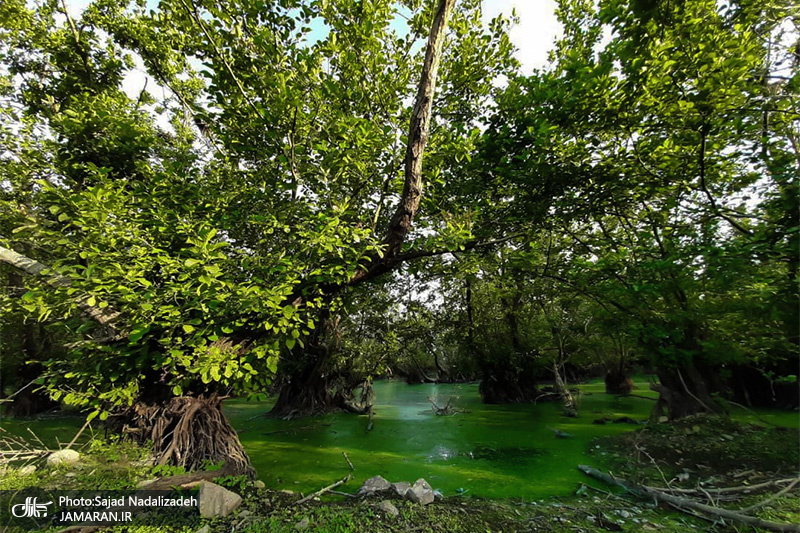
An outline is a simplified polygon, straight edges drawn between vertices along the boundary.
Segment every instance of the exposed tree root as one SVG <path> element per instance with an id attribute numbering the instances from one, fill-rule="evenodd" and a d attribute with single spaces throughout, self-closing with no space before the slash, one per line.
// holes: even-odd
<path id="1" fill-rule="evenodd" d="M 218 463 L 222 462 L 231 473 L 251 475 L 255 474 L 250 464 L 250 460 L 239 441 L 236 432 L 222 413 L 222 397 L 214 394 L 207 397 L 195 397 L 185 396 L 173 398 L 162 404 L 151 404 L 139 403 L 133 406 L 127 416 L 128 422 L 123 430 L 140 442 L 152 441 L 154 455 L 158 464 L 168 464 L 194 470 L 201 468 L 205 462 Z"/>

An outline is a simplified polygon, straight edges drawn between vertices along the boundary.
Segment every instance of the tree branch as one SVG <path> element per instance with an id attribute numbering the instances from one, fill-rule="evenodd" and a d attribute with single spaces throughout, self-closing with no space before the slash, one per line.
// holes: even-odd
<path id="1" fill-rule="evenodd" d="M 32 276 L 42 276 L 47 284 L 55 288 L 62 288 L 71 286 L 71 281 L 67 278 L 49 270 L 45 265 L 5 247 L 0 246 L 0 260 Z M 89 297 L 85 294 L 76 298 L 75 300 L 80 311 L 111 331 L 118 339 L 124 335 L 115 325 L 120 313 L 110 308 L 101 308 L 88 304 Z"/>
<path id="2" fill-rule="evenodd" d="M 413 220 L 421 201 L 423 185 L 422 178 L 422 167 L 423 157 L 428 138 L 438 70 L 448 20 L 457 0 L 439 0 L 433 19 L 426 50 L 426 54 L 410 124 L 405 158 L 404 185 L 401 200 L 392 217 L 383 243 L 384 249 L 382 258 L 376 255 L 372 257 L 369 266 L 356 272 L 349 284 L 358 283 L 365 278 L 374 277 L 373 271 L 388 271 L 388 264 L 397 265 L 396 259 L 400 252 L 402 245 L 412 226 Z"/>

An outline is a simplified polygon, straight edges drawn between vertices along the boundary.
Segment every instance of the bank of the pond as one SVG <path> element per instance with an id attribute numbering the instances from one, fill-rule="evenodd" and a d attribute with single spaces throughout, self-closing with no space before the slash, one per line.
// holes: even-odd
<path id="1" fill-rule="evenodd" d="M 682 533 L 688 531 L 710 531 L 730 533 L 743 530 L 734 522 L 712 524 L 710 520 L 684 514 L 603 484 L 589 490 L 590 479 L 579 474 L 565 496 L 531 499 L 524 498 L 482 499 L 469 494 L 453 495 L 424 507 L 399 498 L 390 500 L 399 513 L 395 517 L 387 511 L 386 496 L 362 500 L 330 495 L 298 505 L 302 493 L 260 488 L 243 477 L 219 476 L 213 480 L 243 496 L 243 504 L 226 518 L 202 519 L 196 510 L 149 512 L 130 523 L 109 528 L 107 533 L 196 533 L 202 529 L 208 532 L 275 533 L 383 533 L 413 531 L 433 533 L 482 532 L 541 532 L 564 533 L 607 531 Z M 756 426 L 725 418 L 700 416 L 669 424 L 651 424 L 639 430 L 593 440 L 584 461 L 604 470 L 612 470 L 619 478 L 650 486 L 668 486 L 703 503 L 708 500 L 701 490 L 714 492 L 719 487 L 763 487 L 759 491 L 731 493 L 715 504 L 734 509 L 757 505 L 752 514 L 762 519 L 785 524 L 800 523 L 800 488 L 770 497 L 798 475 L 798 429 Z M 47 490 L 132 489 L 145 480 L 178 474 L 177 469 L 153 466 L 146 450 L 126 442 L 109 442 L 97 439 L 81 448 L 82 455 L 78 463 L 50 466 L 39 460 L 33 474 L 10 468 L 0 476 L 0 490 L 16 492 L 25 486 Z M 59 528 L 42 528 L 40 533 L 54 533 Z M 186 476 L 160 481 L 175 484 Z M 763 482 L 783 479 L 775 485 Z M 756 533 L 765 530 L 748 528 Z"/>

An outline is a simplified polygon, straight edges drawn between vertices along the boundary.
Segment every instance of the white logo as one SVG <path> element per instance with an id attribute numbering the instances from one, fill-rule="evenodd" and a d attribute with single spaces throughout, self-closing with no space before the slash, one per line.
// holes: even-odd
<path id="1" fill-rule="evenodd" d="M 47 505 L 53 504 L 53 501 L 41 504 L 37 503 L 37 497 L 27 497 L 24 503 L 13 505 L 11 509 L 13 516 L 20 518 L 42 518 L 47 516 Z"/>

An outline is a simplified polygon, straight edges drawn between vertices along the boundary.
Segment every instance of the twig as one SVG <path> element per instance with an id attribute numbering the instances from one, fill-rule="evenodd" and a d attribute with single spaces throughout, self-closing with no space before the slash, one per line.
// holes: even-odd
<path id="1" fill-rule="evenodd" d="M 83 425 L 73 438 L 67 445 L 64 449 L 70 449 L 84 431 L 89 425 L 91 421 L 92 420 L 87 417 L 87 419 Z"/>
<path id="2" fill-rule="evenodd" d="M 347 482 L 351 478 L 351 474 L 348 475 L 336 482 L 310 495 L 305 497 L 298 501 L 295 505 L 301 505 L 327 492 L 329 492 L 333 489 Z"/>
<path id="3" fill-rule="evenodd" d="M 749 413 L 761 422 L 774 427 L 779 427 L 778 425 L 768 421 L 760 417 L 756 412 L 741 404 L 729 400 L 725 400 L 730 404 L 739 407 L 743 409 Z"/>
<path id="4" fill-rule="evenodd" d="M 785 479 L 773 480 L 753 485 L 747 485 L 735 487 L 711 488 L 703 490 L 706 492 L 717 494 L 720 493 L 747 492 L 780 484 L 789 483 L 795 481 L 795 478 L 789 478 Z M 696 493 L 700 491 L 697 489 L 689 489 L 673 488 L 672 491 L 682 493 Z M 646 488 L 654 490 L 663 490 L 661 487 L 645 486 Z"/>
<path id="5" fill-rule="evenodd" d="M 350 460 L 346 452 L 343 451 L 342 453 L 351 471 L 353 471 L 355 470 L 354 466 Z"/>
<path id="6" fill-rule="evenodd" d="M 645 450 L 637 445 L 635 449 L 639 452 L 647 456 L 658 471 L 661 477 L 668 489 L 668 490 L 673 491 L 670 483 L 666 478 L 663 472 L 658 465 L 654 458 Z"/>
<path id="7" fill-rule="evenodd" d="M 42 449 L 49 449 L 34 432 L 28 427 L 27 430 L 33 437 L 41 446 Z"/>
<path id="8" fill-rule="evenodd" d="M 625 398 L 629 397 L 634 398 L 644 399 L 652 401 L 656 401 L 659 399 L 641 395 L 633 394 L 623 394 L 621 395 L 617 395 L 617 398 Z"/>
<path id="9" fill-rule="evenodd" d="M 340 491 L 333 490 L 329 490 L 328 493 L 331 494 L 342 496 L 350 498 L 358 498 L 358 495 Z"/>
<path id="10" fill-rule="evenodd" d="M 612 497 L 619 500 L 625 501 L 629 501 L 624 498 L 614 494 L 608 491 L 594 487 L 590 485 L 585 484 L 581 483 L 582 486 L 600 493 L 604 494 L 608 497 Z"/>
<path id="11" fill-rule="evenodd" d="M 737 511 L 744 513 L 752 511 L 761 508 L 789 492 L 799 481 L 800 483 L 800 478 L 794 480 L 786 487 L 780 491 L 757 503 L 752 505 L 745 508 L 740 509 Z"/>
<path id="12" fill-rule="evenodd" d="M 680 371 L 680 369 L 676 369 L 678 375 L 686 393 L 694 399 L 708 412 L 715 412 L 710 408 L 689 390 Z"/>

